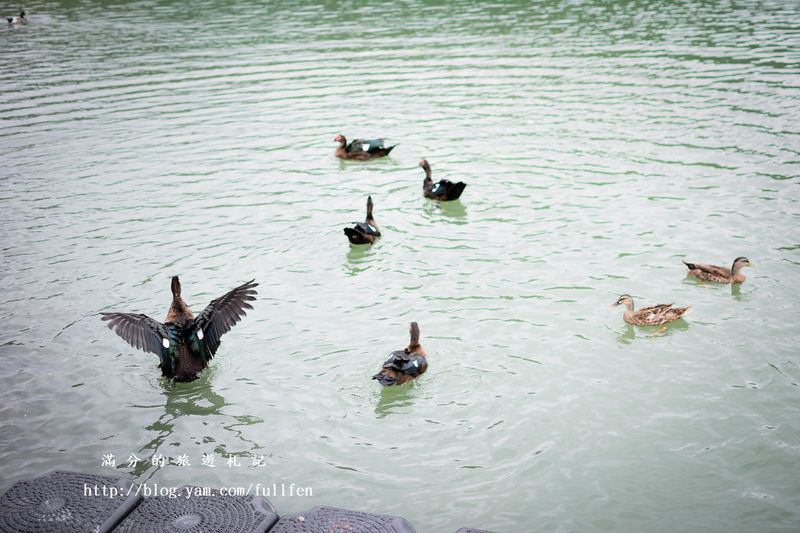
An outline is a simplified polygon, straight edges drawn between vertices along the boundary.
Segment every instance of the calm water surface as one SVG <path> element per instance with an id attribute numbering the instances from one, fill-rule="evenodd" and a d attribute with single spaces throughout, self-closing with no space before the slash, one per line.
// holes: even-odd
<path id="1" fill-rule="evenodd" d="M 115 454 L 118 472 L 147 483 L 228 486 L 284 482 L 313 488 L 313 497 L 271 497 L 281 513 L 323 504 L 404 515 L 422 532 L 446 532 L 468 525 L 501 531 L 797 531 L 800 526 L 800 126 L 800 8 L 796 2 L 558 2 L 528 3 L 329 2 L 322 6 L 155 2 L 28 2 L 29 26 L 0 30 L 0 249 L 0 488 L 57 467 L 103 473 L 102 454 Z M 190 385 L 161 381 L 154 356 L 135 351 L 103 326 L 99 311 L 139 311 L 162 321 L 170 300 L 168 277 L 180 273 L 187 300 L 197 313 L 214 297 L 255 276 L 261 284 L 255 310 L 226 337 L 208 373 Z M 419 321 L 430 371 L 415 385 L 382 392 L 370 378 L 388 352 L 405 346 L 409 321 Z M 625 291 L 644 303 L 693 304 L 693 313 L 662 335 L 626 326 L 611 303 Z M 689 282 L 680 259 L 727 263 L 744 254 L 757 264 L 741 288 Z M 335 160 L 332 139 L 336 134 L 389 137 L 401 144 L 388 159 L 364 164 Z M 421 198 L 420 156 L 430 159 L 435 176 L 469 182 L 461 202 L 440 206 Z M 340 228 L 362 218 L 367 193 L 386 236 L 372 249 L 350 249 Z M 153 467 L 149 461 L 155 455 L 187 456 L 192 466 Z M 225 466 L 230 453 L 240 457 L 241 468 Z M 201 465 L 203 453 L 215 456 L 214 468 Z M 265 467 L 252 467 L 252 455 L 264 456 Z M 147 462 L 128 468 L 131 453 Z M 6 2 L 3 16 L 19 8 Z"/>

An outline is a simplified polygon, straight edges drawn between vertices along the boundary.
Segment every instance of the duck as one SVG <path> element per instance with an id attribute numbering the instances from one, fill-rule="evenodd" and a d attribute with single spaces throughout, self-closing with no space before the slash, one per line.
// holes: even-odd
<path id="1" fill-rule="evenodd" d="M 689 270 L 687 274 L 700 280 L 727 284 L 743 283 L 746 278 L 741 272 L 741 268 L 752 266 L 750 260 L 745 257 L 738 257 L 733 261 L 731 269 L 720 266 L 682 261 Z"/>
<path id="2" fill-rule="evenodd" d="M 426 159 L 420 160 L 419 165 L 425 172 L 426 177 L 423 182 L 423 195 L 427 198 L 442 201 L 450 201 L 458 199 L 464 191 L 466 184 L 462 182 L 454 183 L 448 180 L 441 180 L 434 185 L 431 175 L 432 173 L 430 165 Z"/>
<path id="3" fill-rule="evenodd" d="M 420 330 L 417 322 L 410 322 L 410 343 L 405 349 L 392 352 L 380 371 L 372 377 L 384 386 L 399 385 L 413 380 L 424 374 L 428 367 L 427 354 L 419 342 Z"/>
<path id="4" fill-rule="evenodd" d="M 196 317 L 181 296 L 181 284 L 178 276 L 173 276 L 171 282 L 172 301 L 163 324 L 143 314 L 108 312 L 101 313 L 101 319 L 108 322 L 108 327 L 135 348 L 159 355 L 161 374 L 168 379 L 181 382 L 194 381 L 207 366 L 221 344 L 220 338 L 246 315 L 246 311 L 254 308 L 248 303 L 255 300 L 257 282 L 252 280 L 237 287 L 220 297 L 215 299 Z"/>
<path id="5" fill-rule="evenodd" d="M 354 140 L 348 144 L 346 138 L 340 134 L 335 137 L 334 142 L 340 143 L 335 152 L 336 157 L 343 159 L 369 160 L 386 156 L 398 145 L 384 146 L 385 139 L 358 139 Z"/>
<path id="6" fill-rule="evenodd" d="M 382 235 L 373 215 L 373 202 L 371 196 L 368 195 L 366 207 L 366 217 L 365 222 L 355 222 L 353 227 L 344 228 L 344 232 L 351 244 L 358 245 L 367 244 L 371 244 Z"/>
<path id="7" fill-rule="evenodd" d="M 623 318 L 626 323 L 639 326 L 663 326 L 668 323 L 676 321 L 690 311 L 691 306 L 683 307 L 673 307 L 673 304 L 660 304 L 644 308 L 634 311 L 634 302 L 632 296 L 623 293 L 611 307 L 625 305 L 626 309 Z"/>
<path id="8" fill-rule="evenodd" d="M 20 25 L 27 24 L 28 20 L 27 20 L 25 12 L 21 11 L 19 16 L 7 17 L 6 19 L 10 25 Z"/>

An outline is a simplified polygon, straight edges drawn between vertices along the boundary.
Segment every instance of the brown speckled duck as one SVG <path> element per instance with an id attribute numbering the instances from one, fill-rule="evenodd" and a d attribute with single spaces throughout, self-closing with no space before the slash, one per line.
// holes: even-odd
<path id="1" fill-rule="evenodd" d="M 143 314 L 119 313 L 102 313 L 102 320 L 108 321 L 108 327 L 134 347 L 158 355 L 163 376 L 176 381 L 193 381 L 206 368 L 220 345 L 220 337 L 227 332 L 246 315 L 246 310 L 253 308 L 249 303 L 255 299 L 257 283 L 252 280 L 215 299 L 196 317 L 182 298 L 179 278 L 174 276 L 171 283 L 173 299 L 163 324 Z"/>
<path id="2" fill-rule="evenodd" d="M 683 307 L 673 307 L 673 304 L 661 304 L 644 308 L 634 311 L 634 302 L 632 296 L 623 293 L 612 306 L 625 305 L 626 309 L 623 317 L 624 321 L 632 325 L 645 326 L 660 326 L 677 320 L 684 316 L 691 308 L 691 306 Z"/>
<path id="3" fill-rule="evenodd" d="M 358 139 L 354 140 L 348 144 L 346 138 L 342 135 L 336 135 L 334 141 L 340 144 L 335 151 L 335 155 L 339 158 L 344 159 L 367 160 L 383 157 L 388 155 L 396 145 L 385 147 L 384 144 L 385 139 Z"/>
<path id="4" fill-rule="evenodd" d="M 419 342 L 420 331 L 417 322 L 411 322 L 410 327 L 410 344 L 403 350 L 392 352 L 379 373 L 375 374 L 372 379 L 378 380 L 381 385 L 386 386 L 399 385 L 414 380 L 427 370 L 427 354 Z"/>
<path id="5" fill-rule="evenodd" d="M 426 176 L 423 182 L 423 195 L 428 198 L 441 201 L 450 201 L 458 199 L 464 191 L 466 184 L 462 182 L 454 183 L 448 180 L 441 180 L 435 184 L 432 179 L 432 171 L 427 159 L 423 159 L 419 162 L 419 166 L 425 171 Z"/>
<path id="6" fill-rule="evenodd" d="M 378 225 L 373 215 L 373 203 L 370 195 L 368 196 L 366 216 L 365 222 L 354 222 L 352 227 L 348 227 L 343 230 L 351 244 L 358 245 L 374 243 L 381 235 Z"/>
<path id="7" fill-rule="evenodd" d="M 686 265 L 689 270 L 688 274 L 703 281 L 708 281 L 716 283 L 723 283 L 727 284 L 734 283 L 743 283 L 746 278 L 741 272 L 742 267 L 751 266 L 750 260 L 745 257 L 738 257 L 734 260 L 731 269 L 721 266 L 681 261 Z"/>

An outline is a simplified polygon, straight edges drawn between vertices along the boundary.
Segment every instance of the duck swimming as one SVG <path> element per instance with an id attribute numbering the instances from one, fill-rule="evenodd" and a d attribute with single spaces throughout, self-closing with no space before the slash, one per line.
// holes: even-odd
<path id="1" fill-rule="evenodd" d="M 632 296 L 623 293 L 612 306 L 625 305 L 626 309 L 623 317 L 624 321 L 632 325 L 645 326 L 660 326 L 678 320 L 690 310 L 692 306 L 682 307 L 673 307 L 673 304 L 661 304 L 634 311 L 634 304 Z"/>
<path id="2" fill-rule="evenodd" d="M 381 385 L 386 386 L 399 385 L 415 379 L 424 373 L 427 369 L 427 354 L 419 342 L 420 331 L 417 322 L 410 322 L 410 344 L 403 350 L 392 352 L 379 373 L 375 374 L 372 379 L 378 380 Z"/>
<path id="3" fill-rule="evenodd" d="M 423 182 L 423 195 L 428 198 L 441 201 L 450 201 L 458 199 L 464 191 L 466 184 L 462 182 L 454 183 L 448 180 L 441 180 L 434 185 L 431 175 L 432 173 L 430 165 L 426 159 L 422 159 L 418 164 L 425 172 L 426 176 Z"/>
<path id="4" fill-rule="evenodd" d="M 355 222 L 353 227 L 344 228 L 344 232 L 348 238 L 351 244 L 357 245 L 373 243 L 381 234 L 373 215 L 373 203 L 370 195 L 368 196 L 367 203 L 367 209 L 365 222 Z"/>
<path id="5" fill-rule="evenodd" d="M 746 278 L 741 272 L 742 267 L 751 266 L 750 260 L 745 257 L 737 257 L 733 262 L 731 269 L 721 266 L 688 262 L 682 261 L 689 270 L 688 275 L 704 281 L 729 284 L 734 283 L 743 283 Z"/>
<path id="6" fill-rule="evenodd" d="M 336 157 L 343 159 L 368 160 L 386 156 L 389 154 L 396 145 L 385 147 L 384 144 L 385 139 L 356 139 L 348 144 L 345 137 L 341 135 L 337 135 L 333 141 L 340 143 L 335 152 Z"/>
<path id="7" fill-rule="evenodd" d="M 25 12 L 21 11 L 19 16 L 7 17 L 6 19 L 10 25 L 14 25 L 12 26 L 27 24 L 28 20 L 27 20 Z"/>
<path id="8" fill-rule="evenodd" d="M 254 289 L 258 284 L 252 280 L 215 299 L 196 317 L 181 296 L 181 285 L 178 276 L 173 276 L 171 283 L 173 299 L 163 324 L 143 314 L 121 313 L 101 313 L 103 321 L 108 321 L 108 327 L 134 347 L 158 355 L 163 376 L 176 381 L 193 381 L 206 368 L 220 345 L 220 337 L 227 332 L 246 315 L 246 310 L 253 309 L 249 302 L 254 301 L 257 293 Z"/>

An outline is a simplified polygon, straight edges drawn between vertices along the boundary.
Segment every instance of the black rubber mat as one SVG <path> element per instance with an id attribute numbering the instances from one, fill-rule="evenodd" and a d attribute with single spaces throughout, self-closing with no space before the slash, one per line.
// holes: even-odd
<path id="1" fill-rule="evenodd" d="M 128 479 L 60 471 L 54 471 L 29 481 L 20 481 L 10 488 L 0 499 L 0 533 L 27 533 L 48 532 L 57 533 L 90 532 L 105 533 L 111 531 L 142 499 L 131 490 L 132 484 Z"/>
<path id="2" fill-rule="evenodd" d="M 283 516 L 270 533 L 415 533 L 415 529 L 404 518 L 352 511 L 344 509 L 327 507 L 315 507 L 304 513 Z"/>
<path id="3" fill-rule="evenodd" d="M 177 488 L 176 497 L 161 496 L 148 498 L 131 513 L 117 528 L 114 533 L 162 533 L 166 532 L 183 533 L 265 533 L 279 519 L 272 505 L 265 498 L 250 496 L 223 496 L 216 490 L 205 496 L 194 495 L 195 491 L 208 490 L 190 486 Z M 187 498 L 187 488 L 191 492 L 191 496 Z"/>

